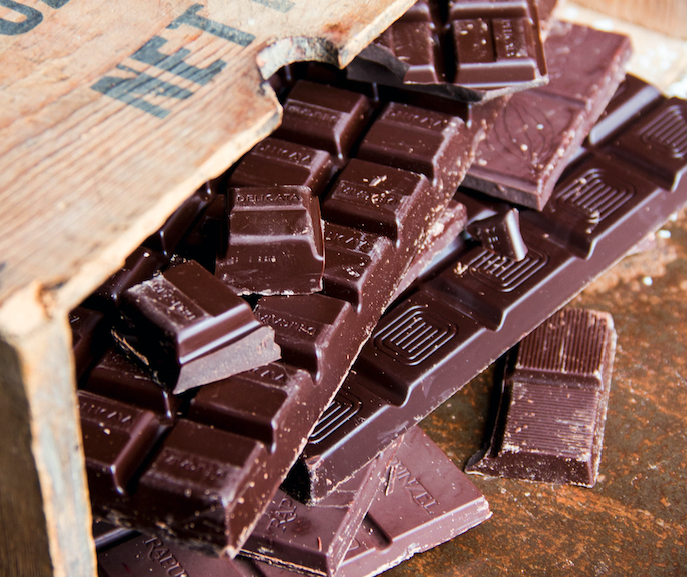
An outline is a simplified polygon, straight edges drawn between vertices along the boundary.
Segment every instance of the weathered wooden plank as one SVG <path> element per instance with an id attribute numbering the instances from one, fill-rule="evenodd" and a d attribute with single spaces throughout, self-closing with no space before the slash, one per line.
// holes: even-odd
<path id="1" fill-rule="evenodd" d="M 105 3 L 94 0 L 0 0 L 0 207 L 0 418 L 0 434 L 11 442 L 0 444 L 0 575 L 12 577 L 36 576 L 75 577 L 96 575 L 90 532 L 90 517 L 75 399 L 67 311 L 89 293 L 201 183 L 221 172 L 279 123 L 280 111 L 276 98 L 262 80 L 288 62 L 314 58 L 343 66 L 411 4 L 412 0 L 345 1 L 283 0 L 205 0 L 199 4 L 189 0 Z"/>

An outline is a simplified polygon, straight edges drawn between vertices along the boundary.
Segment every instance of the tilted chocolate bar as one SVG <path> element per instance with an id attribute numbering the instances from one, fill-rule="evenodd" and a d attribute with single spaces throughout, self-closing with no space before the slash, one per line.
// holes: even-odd
<path id="1" fill-rule="evenodd" d="M 388 479 L 389 467 L 398 447 L 398 441 L 378 455 L 374 460 L 316 506 L 306 506 L 279 490 L 242 549 L 242 555 L 294 571 L 311 575 L 335 575 L 383 481 Z"/>
<path id="2" fill-rule="evenodd" d="M 687 102 L 658 96 L 647 101 L 645 83 L 633 78 L 618 91 L 624 105 L 610 104 L 611 113 L 600 121 L 606 137 L 587 147 L 558 183 L 544 211 L 524 210 L 520 215 L 520 232 L 528 253 L 520 262 L 496 253 L 467 238 L 452 262 L 384 317 L 369 340 L 335 400 L 325 412 L 286 485 L 289 491 L 305 500 L 320 499 L 406 429 L 415 424 L 505 352 L 656 228 L 687 202 L 687 184 L 682 176 L 687 168 L 684 143 L 687 137 Z M 467 206 L 470 222 L 508 211 L 511 207 L 465 189 L 455 197 Z M 672 165 L 672 182 L 668 182 L 668 172 L 660 179 L 644 167 L 657 155 L 659 164 Z M 631 153 L 644 156 L 627 163 L 630 152 L 619 148 L 633 142 Z M 634 142 L 645 142 L 642 150 Z"/>
<path id="3" fill-rule="evenodd" d="M 388 304 L 407 267 L 452 196 L 469 165 L 477 145 L 504 103 L 496 99 L 477 110 L 469 127 L 459 117 L 405 105 L 370 103 L 362 93 L 330 88 L 327 94 L 341 94 L 344 101 L 378 106 L 381 115 L 392 109 L 395 128 L 414 152 L 379 146 L 379 137 L 372 134 L 379 119 L 363 122 L 362 128 L 343 130 L 341 123 L 326 120 L 341 117 L 336 110 L 330 115 L 317 95 L 322 87 L 315 82 L 298 83 L 298 102 L 317 101 L 317 114 L 312 119 L 298 107 L 285 106 L 285 119 L 289 125 L 317 131 L 335 154 L 273 137 L 256 146 L 226 176 L 229 187 L 296 185 L 329 192 L 322 200 L 323 213 L 331 200 L 331 218 L 325 224 L 325 267 L 323 292 L 307 295 L 260 297 L 255 314 L 273 326 L 282 347 L 284 364 L 269 364 L 271 380 L 259 386 L 254 381 L 261 368 L 188 392 L 171 419 L 164 403 L 139 408 L 153 412 L 166 428 L 133 477 L 119 481 L 121 491 L 111 490 L 111 482 L 92 494 L 95 516 L 204 551 L 236 555 L 299 453 L 322 411 L 331 401 L 359 349 Z M 343 127 L 367 120 L 367 113 L 345 113 Z M 368 139 L 375 144 L 371 159 L 362 152 L 351 159 L 350 152 L 366 149 Z M 399 168 L 410 160 L 426 175 Z M 203 448 L 196 456 L 191 447 L 198 440 Z M 338 138 L 339 131 L 360 136 Z M 129 394 L 115 401 L 132 403 Z M 367 106 L 356 104 L 352 109 L 364 112 Z M 339 167 L 333 183 L 331 166 Z M 193 242 L 198 246 L 205 244 L 201 237 Z M 257 175 L 247 168 L 260 166 Z M 264 392 L 265 387 L 285 390 Z"/>
<path id="4" fill-rule="evenodd" d="M 569 160 L 573 157 L 592 126 L 608 104 L 624 77 L 624 65 L 631 52 L 629 37 L 567 23 L 558 23 L 553 26 L 545 44 L 550 81 L 546 86 L 513 95 L 486 141 L 479 147 L 476 160 L 465 179 L 464 185 L 510 202 L 540 210 L 544 207 L 557 181 Z"/>
<path id="5" fill-rule="evenodd" d="M 343 562 L 336 573 L 336 577 L 359 577 L 377 574 L 420 552 L 445 542 L 478 525 L 490 517 L 489 504 L 469 480 L 420 429 L 416 428 L 406 434 L 368 513 L 357 532 Z M 126 577 L 142 575 L 153 577 L 168 577 L 176 574 L 191 577 L 224 577 L 235 576 L 288 577 L 296 574 L 279 567 L 240 557 L 235 559 L 213 558 L 169 544 L 156 537 L 138 536 L 98 554 L 98 562 L 103 577 Z M 296 519 L 285 510 L 276 522 L 295 523 Z"/>
<path id="6" fill-rule="evenodd" d="M 546 83 L 546 67 L 541 37 L 537 3 L 533 0 L 509 0 L 497 2 L 470 1 L 420 0 L 410 10 L 359 54 L 348 68 L 348 78 L 393 86 L 402 86 L 406 88 L 468 101 L 478 101 Z"/>
<path id="7" fill-rule="evenodd" d="M 150 369 L 156 381 L 176 394 L 266 364 L 279 358 L 279 348 L 274 342 L 272 329 L 261 324 L 253 315 L 249 305 L 195 261 L 188 261 L 127 290 L 121 297 L 120 313 L 124 322 L 115 327 L 114 337 L 123 350 Z"/>
<path id="8" fill-rule="evenodd" d="M 213 552 L 244 542 L 256 518 L 269 501 L 283 475 L 269 469 L 275 458 L 284 470 L 295 457 L 317 414 L 308 404 L 314 393 L 312 380 L 306 372 L 276 362 L 201 388 L 186 414 L 169 416 L 167 410 L 140 408 L 129 403 L 86 391 L 79 391 L 87 471 L 94 516 L 121 525 L 161 533 L 195 548 Z M 112 395 L 130 396 L 129 391 L 112 389 Z"/>
<path id="9" fill-rule="evenodd" d="M 601 456 L 617 337 L 611 315 L 602 312 L 569 308 L 562 310 L 543 323 L 509 352 L 505 373 L 501 382 L 501 399 L 495 426 L 488 448 L 471 458 L 466 467 L 466 472 L 543 482 L 566 483 L 591 487 L 595 484 Z"/>
<path id="10" fill-rule="evenodd" d="M 281 187 L 253 187 L 234 189 L 229 192 L 229 216 L 227 249 L 216 260 L 215 274 L 237 294 L 307 294 L 321 290 L 324 265 L 324 254 L 322 224 L 318 199 L 312 197 L 310 189 L 306 187 Z"/>

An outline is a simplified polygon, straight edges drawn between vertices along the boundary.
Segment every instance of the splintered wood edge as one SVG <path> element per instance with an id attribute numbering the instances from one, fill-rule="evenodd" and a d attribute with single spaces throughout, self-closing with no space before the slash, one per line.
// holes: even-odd
<path id="1" fill-rule="evenodd" d="M 343 66 L 412 4 L 414 0 L 382 0 L 373 6 L 350 2 L 320 2 L 309 10 L 307 18 L 298 17 L 302 32 L 266 41 L 247 58 L 239 49 L 218 51 L 206 31 L 194 31 L 165 54 L 192 47 L 206 53 L 191 65 L 204 69 L 228 56 L 244 58 L 237 80 L 253 83 L 240 94 L 242 124 L 234 122 L 220 139 L 201 141 L 202 151 L 185 164 L 180 176 L 165 179 L 167 165 L 174 168 L 176 140 L 214 126 L 212 116 L 203 115 L 210 99 L 231 100 L 232 85 L 227 81 L 198 90 L 201 98 L 181 101 L 167 123 L 180 125 L 166 132 L 154 129 L 161 98 L 145 101 L 121 91 L 112 98 L 91 94 L 88 90 L 127 81 L 127 74 L 152 76 L 151 65 L 132 67 L 132 55 L 170 28 L 180 16 L 206 6 L 184 2 L 151 26 L 132 23 L 135 33 L 116 49 L 111 62 L 98 62 L 96 74 L 84 74 L 81 87 L 69 87 L 52 101 L 41 102 L 15 119 L 0 116 L 0 134 L 7 136 L 7 127 L 26 131 L 3 140 L 5 148 L 0 151 L 0 174 L 4 174 L 0 194 L 4 210 L 0 223 L 5 232 L 0 240 L 0 255 L 18 255 L 26 241 L 35 252 L 42 242 L 61 242 L 60 232 L 77 237 L 66 245 L 80 254 L 62 254 L 71 264 L 51 263 L 49 275 L 42 263 L 29 261 L 25 271 L 13 276 L 11 257 L 0 268 L 0 429 L 15 441 L 0 453 L 0 478 L 0 571 L 7 576 L 95 577 L 96 566 L 75 389 L 68 311 L 97 287 L 147 235 L 160 226 L 171 212 L 204 181 L 219 174 L 277 126 L 281 113 L 278 101 L 257 70 L 268 76 L 285 64 L 301 60 L 321 60 Z M 150 163 L 158 172 L 139 181 L 141 187 L 153 185 L 156 190 L 126 191 L 114 202 L 106 202 L 127 179 L 118 174 L 111 185 L 89 190 L 95 180 L 81 178 L 77 164 L 99 175 L 137 149 L 168 143 L 173 153 L 134 156 L 130 167 L 144 171 Z M 240 13 L 235 2 L 211 3 L 201 22 L 223 22 Z M 249 14 L 259 4 L 278 9 L 307 8 L 305 0 L 246 0 Z M 60 17 L 77 5 L 86 14 L 98 13 L 100 1 L 85 0 L 60 7 Z M 59 65 L 36 73 L 49 79 L 58 77 L 69 66 L 57 58 Z M 100 213 L 128 203 L 135 205 L 129 212 L 117 212 L 112 223 Z M 167 70 L 157 74 L 158 86 L 172 86 L 173 75 Z M 125 135 L 118 148 L 101 135 L 106 132 Z M 16 82 L 17 92 L 23 94 L 32 79 L 30 73 Z M 68 127 L 59 131 L 45 124 L 56 118 Z M 137 2 L 134 12 L 143 20 L 150 15 Z M 82 121 L 83 131 L 68 139 L 70 129 Z M 60 213 L 62 228 L 53 229 L 55 212 Z M 80 157 L 78 143 L 91 140 Z M 79 202 L 90 202 L 85 219 Z M 98 147 L 105 149 L 106 162 L 97 155 Z M 138 191 L 148 195 L 143 203 L 136 196 Z M 198 128 L 197 115 L 207 121 Z M 54 41 L 46 27 L 46 42 Z M 29 232 L 21 231 L 26 224 L 33 226 Z M 63 110 L 75 101 L 77 108 Z M 89 37 L 104 34 L 97 29 Z"/>

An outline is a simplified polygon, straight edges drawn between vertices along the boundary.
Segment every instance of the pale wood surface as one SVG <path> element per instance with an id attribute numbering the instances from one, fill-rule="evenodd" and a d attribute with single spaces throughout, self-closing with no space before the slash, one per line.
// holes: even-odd
<path id="1" fill-rule="evenodd" d="M 643 26 L 677 38 L 687 39 L 687 2 L 683 0 L 575 0 L 578 4 Z"/>
<path id="2" fill-rule="evenodd" d="M 344 65 L 410 5 L 413 0 L 344 1 L 284 0 L 236 0 L 107 2 L 92 0 L 29 0 L 2 3 L 0 10 L 0 246 L 0 434 L 11 442 L 0 445 L 0 574 L 4 577 L 86 577 L 95 575 L 95 562 L 90 535 L 90 518 L 74 389 L 70 333 L 66 313 L 122 263 L 125 257 L 206 179 L 216 176 L 279 124 L 280 110 L 275 97 L 262 80 L 288 62 L 309 59 Z"/>

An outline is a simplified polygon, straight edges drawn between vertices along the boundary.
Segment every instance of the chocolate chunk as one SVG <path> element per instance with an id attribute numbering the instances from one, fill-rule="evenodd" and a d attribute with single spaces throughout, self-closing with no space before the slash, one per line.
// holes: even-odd
<path id="1" fill-rule="evenodd" d="M 347 552 L 352 541 L 383 481 L 387 476 L 390 463 L 397 449 L 396 443 L 379 455 L 366 467 L 316 506 L 306 506 L 279 490 L 242 549 L 242 555 L 294 571 L 315 575 L 334 575 Z"/>
<path id="2" fill-rule="evenodd" d="M 155 412 L 162 421 L 173 421 L 180 406 L 182 398 L 161 387 L 152 377 L 149 371 L 139 364 L 133 361 L 116 346 L 111 346 L 102 358 L 91 370 L 86 381 L 83 385 L 83 389 L 112 399 L 134 404 L 139 408 L 147 409 Z"/>
<path id="3" fill-rule="evenodd" d="M 394 102 L 387 104 L 361 143 L 358 158 L 423 174 L 427 177 L 434 186 L 451 194 L 453 185 L 458 179 L 457 175 L 467 168 L 467 160 L 456 163 L 457 152 L 466 148 L 470 136 L 464 131 L 461 119 L 450 115 L 403 104 Z"/>
<path id="4" fill-rule="evenodd" d="M 324 265 L 324 252 L 322 226 L 318 199 L 312 197 L 309 189 L 305 187 L 275 187 L 263 188 L 243 187 L 230 191 L 231 207 L 229 214 L 229 231 L 227 252 L 217 258 L 215 274 L 237 294 L 307 294 L 321 290 Z"/>
<path id="5" fill-rule="evenodd" d="M 128 290 L 122 295 L 121 313 L 125 323 L 117 329 L 116 340 L 125 351 L 149 368 L 160 385 L 179 393 L 279 359 L 279 350 L 273 341 L 273 331 L 256 320 L 248 304 L 197 263 L 188 261 Z"/>
<path id="6" fill-rule="evenodd" d="M 336 158 L 341 159 L 348 155 L 354 143 L 365 127 L 372 110 L 370 103 L 364 95 L 349 91 L 308 81 L 301 81 L 291 90 L 285 104 L 282 123 L 275 132 L 276 137 L 327 151 Z"/>
<path id="7" fill-rule="evenodd" d="M 349 78 L 435 94 L 468 101 L 478 101 L 546 83 L 546 67 L 540 34 L 540 25 L 537 4 L 534 0 L 517 0 L 497 2 L 467 1 L 421 0 L 368 47 L 348 66 Z"/>
<path id="8" fill-rule="evenodd" d="M 108 341 L 107 337 L 108 327 L 104 314 L 100 312 L 80 306 L 69 312 L 69 320 L 72 336 L 72 347 L 75 363 L 76 375 L 78 380 L 107 347 Z"/>
<path id="9" fill-rule="evenodd" d="M 472 223 L 467 229 L 468 233 L 481 243 L 485 249 L 517 262 L 523 260 L 528 252 L 521 235 L 519 225 L 519 213 L 515 208 Z"/>
<path id="10" fill-rule="evenodd" d="M 466 467 L 466 472 L 544 482 L 565 483 L 592 487 L 596 481 L 601 456 L 616 342 L 613 320 L 610 314 L 590 310 L 566 309 L 556 314 L 536 329 L 509 353 L 508 368 L 501 381 L 501 401 L 496 426 L 487 450 L 473 457 Z"/>
<path id="11" fill-rule="evenodd" d="M 332 171 L 332 158 L 328 152 L 271 137 L 268 137 L 256 145 L 250 152 L 245 155 L 231 175 L 229 183 L 231 187 L 254 186 L 283 186 L 292 185 L 306 186 L 312 191 L 313 195 L 319 196 L 328 182 Z"/>
<path id="12" fill-rule="evenodd" d="M 657 177 L 640 162 L 625 162 L 624 156 L 612 155 L 616 140 L 647 125 L 643 120 L 667 109 L 671 101 L 660 96 L 648 105 L 643 98 L 632 98 L 629 92 L 643 92 L 646 84 L 633 79 L 620 90 L 624 101 L 635 102 L 636 106 L 622 106 L 625 122 L 614 118 L 615 130 L 595 146 L 589 145 L 558 183 L 544 211 L 523 210 L 520 215 L 520 230 L 528 254 L 520 261 L 500 255 L 465 237 L 451 262 L 397 305 L 382 320 L 363 348 L 353 370 L 316 428 L 286 484 L 288 491 L 307 501 L 322 498 L 334 487 L 355 472 L 383 447 L 430 412 L 500 356 L 611 265 L 687 202 L 687 187 L 682 180 L 673 192 L 662 187 Z M 511 207 L 463 188 L 455 198 L 468 207 L 469 220 L 480 220 L 508 211 Z"/>
<path id="13" fill-rule="evenodd" d="M 127 493 L 127 486 L 146 456 L 152 449 L 163 430 L 161 422 L 153 412 L 84 391 L 78 392 L 84 448 L 87 454 L 86 465 L 91 490 L 102 493 L 106 492 Z"/>
<path id="14" fill-rule="evenodd" d="M 561 23 L 553 27 L 545 45 L 550 77 L 549 85 L 512 96 L 496 124 L 494 130 L 478 149 L 476 160 L 466 177 L 465 185 L 510 202 L 541 210 L 547 201 L 557 180 L 595 122 L 611 99 L 624 76 L 623 66 L 630 54 L 630 42 L 626 37 L 571 24 Z"/>

